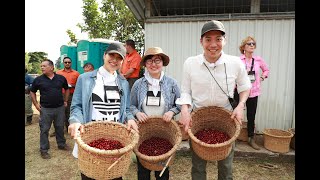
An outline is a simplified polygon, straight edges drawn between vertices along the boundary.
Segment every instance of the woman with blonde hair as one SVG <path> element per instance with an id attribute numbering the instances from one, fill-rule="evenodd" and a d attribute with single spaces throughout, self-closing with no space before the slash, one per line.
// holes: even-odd
<path id="1" fill-rule="evenodd" d="M 248 36 L 244 39 L 243 39 L 239 47 L 241 54 L 240 58 L 245 65 L 249 77 L 252 84 L 252 88 L 251 88 L 249 96 L 246 102 L 247 118 L 248 143 L 252 147 L 257 150 L 261 149 L 256 143 L 254 138 L 255 118 L 258 101 L 258 96 L 261 95 L 261 82 L 268 78 L 269 73 L 269 69 L 263 58 L 254 54 L 254 50 L 256 49 L 257 45 L 255 38 L 251 36 Z M 235 92 L 235 98 L 238 102 L 238 94 L 239 93 Z M 262 73 L 260 75 L 260 68 Z"/>

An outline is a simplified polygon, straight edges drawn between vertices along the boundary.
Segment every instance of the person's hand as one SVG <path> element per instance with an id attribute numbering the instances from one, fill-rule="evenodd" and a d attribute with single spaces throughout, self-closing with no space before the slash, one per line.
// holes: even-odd
<path id="1" fill-rule="evenodd" d="M 163 120 L 167 122 L 170 122 L 173 116 L 174 116 L 174 112 L 170 111 L 166 112 L 163 116 Z"/>
<path id="2" fill-rule="evenodd" d="M 186 133 L 188 130 L 192 125 L 191 119 L 191 115 L 190 112 L 186 111 L 187 112 L 181 112 L 181 118 L 179 120 L 180 123 L 184 125 L 184 129 Z"/>
<path id="3" fill-rule="evenodd" d="M 73 123 L 69 125 L 68 128 L 68 133 L 70 134 L 71 138 L 76 139 L 78 135 L 84 132 L 84 126 L 80 123 Z"/>
<path id="4" fill-rule="evenodd" d="M 130 120 L 129 119 L 127 123 L 128 127 L 128 130 L 131 130 L 132 129 L 136 131 L 137 132 L 139 132 L 137 122 L 136 124 L 135 120 L 131 119 Z"/>
<path id="5" fill-rule="evenodd" d="M 119 74 L 124 78 L 126 79 L 125 75 L 123 73 Z"/>
<path id="6" fill-rule="evenodd" d="M 25 94 L 30 94 L 30 87 L 26 86 L 28 87 L 25 87 Z"/>
<path id="7" fill-rule="evenodd" d="M 67 107 L 68 103 L 67 105 L 67 101 L 64 101 L 64 107 Z"/>
<path id="8" fill-rule="evenodd" d="M 136 118 L 137 116 L 138 121 L 143 123 L 144 122 L 148 119 L 148 117 L 145 113 L 141 112 L 137 112 L 139 113 L 136 113 Z"/>
<path id="9" fill-rule="evenodd" d="M 39 103 L 38 102 L 35 106 L 36 109 L 40 112 L 41 111 L 41 107 Z"/>
<path id="10" fill-rule="evenodd" d="M 237 120 L 240 124 L 241 125 L 242 125 L 242 121 L 244 117 L 244 105 L 243 103 L 239 103 L 238 105 L 234 110 L 231 115 L 231 119 Z"/>

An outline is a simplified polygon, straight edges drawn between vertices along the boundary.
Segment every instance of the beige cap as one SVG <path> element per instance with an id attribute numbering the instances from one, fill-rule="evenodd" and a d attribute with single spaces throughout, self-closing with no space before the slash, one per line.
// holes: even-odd
<path id="1" fill-rule="evenodd" d="M 145 61 L 147 56 L 154 55 L 158 55 L 162 56 L 163 64 L 163 66 L 167 66 L 169 63 L 170 59 L 163 51 L 160 47 L 150 47 L 152 48 L 148 48 L 146 52 L 145 51 L 145 55 L 142 57 L 142 61 L 140 61 L 144 64 L 142 65 L 145 65 Z"/>

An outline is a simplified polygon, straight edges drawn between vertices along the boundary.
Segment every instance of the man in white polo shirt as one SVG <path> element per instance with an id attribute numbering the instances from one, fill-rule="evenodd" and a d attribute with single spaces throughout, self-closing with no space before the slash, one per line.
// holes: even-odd
<path id="1" fill-rule="evenodd" d="M 228 55 L 223 52 L 223 48 L 226 43 L 225 30 L 223 25 L 220 21 L 212 20 L 205 23 L 202 28 L 200 42 L 203 48 L 203 53 L 198 55 L 187 58 L 183 67 L 183 76 L 181 87 L 181 97 L 176 100 L 176 104 L 181 104 L 181 117 L 179 121 L 184 125 L 186 132 L 190 126 L 191 117 L 189 109 L 196 109 L 201 107 L 214 106 L 222 107 L 229 110 L 233 110 L 231 118 L 237 120 L 241 123 L 243 116 L 243 111 L 245 103 L 249 95 L 251 84 L 244 65 L 242 63 L 239 57 Z M 232 165 L 234 153 L 234 148 L 235 144 L 233 143 L 231 152 L 225 159 L 218 161 L 218 180 L 233 180 L 232 169 Z M 206 167 L 207 161 L 202 159 L 194 153 L 192 153 L 192 180 L 206 180 Z M 232 108 L 233 93 L 236 85 L 240 96 L 239 103 Z M 190 142 L 190 148 L 193 152 L 192 147 Z"/>

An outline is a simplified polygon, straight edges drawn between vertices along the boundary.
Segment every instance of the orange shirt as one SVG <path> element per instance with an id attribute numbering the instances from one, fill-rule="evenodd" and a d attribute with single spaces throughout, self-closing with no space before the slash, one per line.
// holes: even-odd
<path id="1" fill-rule="evenodd" d="M 67 71 L 64 69 L 60 69 L 62 70 L 58 70 L 56 73 L 61 75 L 65 77 L 68 83 L 68 85 L 70 85 L 73 87 L 69 87 L 70 93 L 71 94 L 75 93 L 74 92 L 74 88 L 76 84 L 78 78 L 80 74 L 80 73 L 72 69 L 70 70 L 72 71 Z M 64 94 L 64 89 L 62 89 L 62 90 Z"/>
<path id="2" fill-rule="evenodd" d="M 131 68 L 135 69 L 134 70 L 134 72 L 127 78 L 135 78 L 139 77 L 140 67 L 140 63 L 142 58 L 141 57 L 139 53 L 135 50 L 131 53 L 126 55 L 126 56 L 123 62 L 122 66 L 121 73 L 124 74 Z"/>

